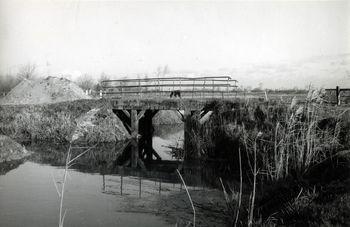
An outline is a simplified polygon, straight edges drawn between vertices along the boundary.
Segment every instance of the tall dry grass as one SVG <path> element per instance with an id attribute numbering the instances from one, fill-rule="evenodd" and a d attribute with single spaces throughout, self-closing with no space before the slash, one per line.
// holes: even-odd
<path id="1" fill-rule="evenodd" d="M 289 182 L 303 182 L 303 179 L 310 179 L 310 172 L 315 172 L 315 168 L 326 162 L 332 162 L 336 166 L 336 157 L 339 151 L 350 148 L 347 138 L 349 138 L 350 118 L 344 117 L 348 111 L 337 107 L 326 105 L 313 97 L 300 103 L 294 99 L 290 103 L 274 102 L 261 102 L 251 101 L 243 103 L 218 102 L 210 104 L 214 112 L 210 120 L 200 127 L 198 134 L 192 133 L 191 137 L 200 137 L 193 139 L 193 149 L 198 149 L 203 159 L 208 161 L 217 160 L 215 164 L 217 174 L 222 176 L 226 181 L 237 182 L 244 185 L 246 195 L 240 195 L 240 187 L 233 187 L 229 190 L 222 184 L 227 203 L 232 205 L 227 207 L 232 218 L 232 225 L 253 225 L 259 223 L 263 223 L 261 217 L 261 205 L 265 188 L 272 185 L 284 187 L 284 183 L 294 185 Z M 298 185 L 294 188 L 286 189 L 291 197 L 295 199 L 301 197 L 298 193 L 303 191 Z M 271 221 L 274 216 L 263 217 Z"/>

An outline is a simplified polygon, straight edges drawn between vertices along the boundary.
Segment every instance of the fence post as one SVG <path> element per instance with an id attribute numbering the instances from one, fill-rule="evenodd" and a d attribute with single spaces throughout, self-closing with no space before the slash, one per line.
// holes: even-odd
<path id="1" fill-rule="evenodd" d="M 162 178 L 160 176 L 159 183 L 159 195 L 161 195 L 161 190 Z"/>
<path id="2" fill-rule="evenodd" d="M 139 171 L 139 198 L 141 198 L 141 183 L 142 185 L 141 178 L 141 174 Z"/>
<path id="3" fill-rule="evenodd" d="M 121 177 L 120 182 L 120 195 L 123 195 L 123 170 L 121 170 L 120 175 L 120 179 Z"/>
<path id="4" fill-rule="evenodd" d="M 340 91 L 339 86 L 336 86 L 336 99 L 337 105 L 340 105 L 341 101 L 340 103 Z"/>

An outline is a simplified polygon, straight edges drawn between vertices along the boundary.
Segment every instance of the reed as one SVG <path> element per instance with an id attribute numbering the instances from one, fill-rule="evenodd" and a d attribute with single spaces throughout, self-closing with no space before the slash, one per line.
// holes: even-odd
<path id="1" fill-rule="evenodd" d="M 66 208 L 63 213 L 63 204 L 65 190 L 65 186 L 67 181 L 67 177 L 69 174 L 69 168 L 73 166 L 74 165 L 76 160 L 82 156 L 95 147 L 95 146 L 89 148 L 79 154 L 73 158 L 72 157 L 72 152 L 71 152 L 74 147 L 72 147 L 72 142 L 70 142 L 66 157 L 64 172 L 62 179 L 60 182 L 61 187 L 60 191 L 55 179 L 55 178 L 52 173 L 52 177 L 56 191 L 60 200 L 59 211 L 59 227 L 63 227 L 67 210 Z M 74 137 L 72 140 L 73 141 Z"/>
<path id="2" fill-rule="evenodd" d="M 234 182 L 239 181 L 249 193 L 242 196 L 242 185 L 239 192 L 225 186 L 220 178 L 221 183 L 233 227 L 240 224 L 250 226 L 260 223 L 278 223 L 286 206 L 297 206 L 293 199 L 301 197 L 305 185 L 320 167 L 326 165 L 330 168 L 343 168 L 339 160 L 339 152 L 343 153 L 350 148 L 349 138 L 350 118 L 346 115 L 348 111 L 337 107 L 330 107 L 311 98 L 301 103 L 293 99 L 291 103 L 273 102 L 258 102 L 251 100 L 244 103 L 212 103 L 210 107 L 214 109 L 211 119 L 200 127 L 200 138 L 206 143 L 200 143 L 200 148 L 204 154 L 202 158 L 212 160 L 228 160 L 224 162 L 216 162 L 216 168 L 220 175 L 224 177 L 226 182 Z M 264 198 L 269 195 L 274 188 L 277 195 L 287 193 L 285 199 L 292 198 L 293 201 L 285 204 L 284 200 L 264 202 Z M 272 209 L 270 214 L 262 204 L 266 202 L 275 204 L 280 207 L 280 211 Z M 317 178 L 311 180 L 317 183 Z M 280 192 L 278 188 L 285 190 Z M 279 217 L 275 215 L 280 212 Z M 246 210 L 241 208 L 246 206 Z M 320 172 L 316 174 L 324 174 Z"/>
<path id="3" fill-rule="evenodd" d="M 178 169 L 176 169 L 177 173 L 181 180 L 184 186 L 188 197 L 191 204 L 191 205 L 193 212 L 193 226 L 195 227 L 196 225 L 196 213 L 194 205 L 189 192 L 186 184 L 181 174 Z"/>

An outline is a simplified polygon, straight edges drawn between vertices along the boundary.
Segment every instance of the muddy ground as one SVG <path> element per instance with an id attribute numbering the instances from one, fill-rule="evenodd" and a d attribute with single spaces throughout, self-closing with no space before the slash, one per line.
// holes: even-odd
<path id="1" fill-rule="evenodd" d="M 161 192 L 159 192 L 159 182 L 144 180 L 142 182 L 142 189 L 141 198 L 139 197 L 138 184 L 138 180 L 124 178 L 125 187 L 129 189 L 124 191 L 123 190 L 122 203 L 123 210 L 118 210 L 118 212 L 147 213 L 158 215 L 165 219 L 170 223 L 176 223 L 182 226 L 186 226 L 189 222 L 193 223 L 193 212 L 192 207 L 184 187 L 179 184 L 165 183 L 161 183 Z M 196 210 L 196 226 L 226 226 L 228 219 L 226 211 L 226 206 L 223 192 L 216 189 L 197 187 L 189 187 L 189 192 Z M 116 184 L 107 186 L 105 193 L 120 196 L 120 190 L 119 181 L 116 179 Z"/>

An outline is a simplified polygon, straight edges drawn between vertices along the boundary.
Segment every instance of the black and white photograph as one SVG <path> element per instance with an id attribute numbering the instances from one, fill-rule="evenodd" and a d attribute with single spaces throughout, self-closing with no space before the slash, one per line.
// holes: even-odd
<path id="1" fill-rule="evenodd" d="M 0 0 L 0 227 L 113 227 L 159 227 L 318 226 L 350 226 L 350 0 L 257 0 L 237 1 L 165 0 L 161 1 L 73 0 Z"/>

